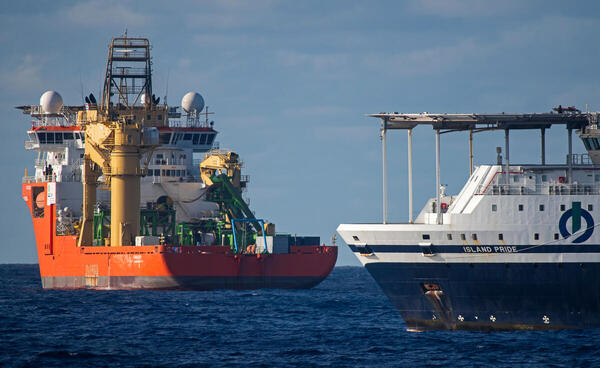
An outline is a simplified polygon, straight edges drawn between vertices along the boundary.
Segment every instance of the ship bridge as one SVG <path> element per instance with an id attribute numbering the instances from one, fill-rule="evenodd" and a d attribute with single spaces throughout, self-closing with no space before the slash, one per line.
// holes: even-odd
<path id="1" fill-rule="evenodd" d="M 541 165 L 546 166 L 545 148 L 545 130 L 550 128 L 554 125 L 564 125 L 567 130 L 568 153 L 566 162 L 567 176 L 562 180 L 569 185 L 573 182 L 573 165 L 587 164 L 591 165 L 600 163 L 600 130 L 597 125 L 600 117 L 600 112 L 582 112 L 571 106 L 565 108 L 559 106 L 553 109 L 556 112 L 511 114 L 502 113 L 492 114 L 432 114 L 427 112 L 418 114 L 410 113 L 383 113 L 367 114 L 367 116 L 381 119 L 383 203 L 383 223 L 387 224 L 387 169 L 386 138 L 388 130 L 406 130 L 408 138 L 408 171 L 409 223 L 413 222 L 412 154 L 412 129 L 421 125 L 430 125 L 435 132 L 436 178 L 436 203 L 441 203 L 440 180 L 440 136 L 445 133 L 469 131 L 469 160 L 470 174 L 473 174 L 473 135 L 478 132 L 504 130 L 505 134 L 504 150 L 505 155 L 503 176 L 507 189 L 510 185 L 510 130 L 540 130 Z M 589 153 L 591 160 L 572 153 L 572 133 L 574 129 L 580 134 Z M 435 223 L 442 224 L 442 212 L 437 209 Z"/>

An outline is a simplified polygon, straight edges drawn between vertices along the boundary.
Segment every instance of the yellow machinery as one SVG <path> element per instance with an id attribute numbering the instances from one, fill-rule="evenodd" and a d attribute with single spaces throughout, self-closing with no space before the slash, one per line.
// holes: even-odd
<path id="1" fill-rule="evenodd" d="M 241 195 L 243 189 L 246 185 L 247 179 L 242 177 L 241 173 L 241 169 L 243 165 L 237 153 L 230 151 L 224 151 L 214 150 L 208 152 L 200 165 L 201 179 L 208 187 L 209 194 L 207 200 L 216 202 L 225 215 L 226 223 L 224 228 L 231 228 L 233 220 L 238 220 L 249 221 L 255 225 L 255 230 L 257 234 L 262 235 L 262 227 L 255 220 L 254 215 Z M 267 235 L 275 235 L 275 224 L 271 223 L 265 223 L 264 228 Z M 238 222 L 242 227 L 243 222 Z M 218 186 L 222 190 L 217 190 Z"/>
<path id="2" fill-rule="evenodd" d="M 113 38 L 110 48 L 101 106 L 94 103 L 87 105 L 87 110 L 78 112 L 78 123 L 85 132 L 85 149 L 83 175 L 83 220 L 78 245 L 82 246 L 93 245 L 93 214 L 96 201 L 96 191 L 100 175 L 104 175 L 104 184 L 111 190 L 110 229 L 110 246 L 135 245 L 135 238 L 140 232 L 140 178 L 143 172 L 140 162 L 146 152 L 150 158 L 151 151 L 158 142 L 149 138 L 152 128 L 143 128 L 147 126 L 161 126 L 166 120 L 166 106 L 157 107 L 159 101 L 152 96 L 151 81 L 150 46 L 148 40 L 140 38 Z M 145 63 L 144 67 L 134 66 L 141 63 Z M 142 80 L 136 87 L 136 81 Z"/>
<path id="3" fill-rule="evenodd" d="M 212 177 L 219 174 L 225 174 L 229 177 L 232 184 L 237 189 L 241 190 L 242 186 L 241 177 L 241 170 L 242 164 L 239 160 L 239 156 L 235 152 L 211 151 L 206 154 L 205 159 L 200 164 L 201 180 L 208 186 L 213 185 Z"/>

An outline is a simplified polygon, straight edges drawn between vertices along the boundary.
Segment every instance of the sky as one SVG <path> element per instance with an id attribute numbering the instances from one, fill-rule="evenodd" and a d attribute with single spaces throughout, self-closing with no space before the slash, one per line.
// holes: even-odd
<path id="1" fill-rule="evenodd" d="M 439 0 L 405 1 L 231 1 L 55 1 L 9 1 L 0 8 L 0 123 L 3 129 L 0 148 L 0 235 L 0 263 L 37 263 L 31 216 L 21 197 L 21 179 L 25 169 L 33 170 L 34 153 L 23 149 L 30 118 L 13 107 L 37 103 L 44 90 L 57 90 L 67 106 L 82 104 L 82 91 L 100 96 L 110 39 L 124 34 L 149 38 L 153 46 L 153 89 L 157 96 L 168 94 L 168 104 L 176 106 L 187 91 L 201 92 L 214 117 L 220 147 L 239 152 L 251 181 L 246 196 L 257 216 L 275 223 L 278 232 L 319 236 L 327 244 L 340 223 L 382 221 L 380 121 L 364 115 L 379 112 L 493 113 L 500 112 L 546 112 L 559 104 L 600 111 L 600 77 L 598 73 L 600 21 L 600 2 Z M 388 136 L 388 216 L 391 223 L 408 221 L 406 132 L 393 130 Z M 413 131 L 414 214 L 435 194 L 434 134 L 431 128 L 421 127 Z M 458 194 L 468 177 L 468 136 L 465 132 L 442 135 L 441 179 L 449 194 Z M 537 132 L 511 133 L 511 163 L 539 163 L 540 155 Z M 503 133 L 494 132 L 475 135 L 475 164 L 495 163 L 495 147 L 503 145 Z M 565 128 L 556 127 L 547 132 L 547 162 L 564 162 L 567 149 Z M 337 265 L 359 265 L 339 237 L 340 253 Z M 583 144 L 576 138 L 573 151 L 583 153 Z"/>

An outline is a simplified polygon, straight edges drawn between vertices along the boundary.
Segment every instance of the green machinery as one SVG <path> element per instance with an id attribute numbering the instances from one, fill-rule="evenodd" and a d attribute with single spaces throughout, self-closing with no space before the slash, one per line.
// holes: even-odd
<path id="1" fill-rule="evenodd" d="M 216 203 L 219 208 L 220 215 L 218 219 L 209 219 L 196 222 L 186 222 L 176 223 L 176 212 L 170 199 L 165 196 L 140 211 L 140 236 L 162 236 L 167 244 L 190 245 L 203 244 L 202 234 L 214 234 L 214 243 L 220 245 L 229 245 L 234 252 L 243 252 L 247 245 L 255 244 L 257 235 L 274 232 L 271 228 L 272 224 L 263 225 L 262 220 L 256 219 L 254 215 L 242 197 L 240 188 L 236 187 L 232 184 L 232 178 L 224 174 L 211 176 L 212 185 L 208 188 L 206 200 Z M 93 227 L 93 244 L 97 246 L 103 246 L 109 233 L 110 227 L 109 211 L 98 205 L 94 210 Z"/>
<path id="2" fill-rule="evenodd" d="M 161 205 L 160 202 L 157 206 L 153 204 L 140 211 L 140 236 L 163 236 L 167 242 L 174 242 L 176 233 L 176 213 L 172 205 Z M 93 226 L 93 244 L 96 246 L 105 246 L 105 240 L 108 236 L 110 227 L 109 211 L 102 207 L 98 206 L 94 209 Z"/>
<path id="3" fill-rule="evenodd" d="M 240 189 L 235 187 L 231 182 L 231 178 L 224 174 L 214 175 L 210 178 L 213 184 L 209 189 L 206 198 L 209 201 L 215 202 L 219 207 L 220 213 L 223 220 L 217 224 L 217 235 L 222 244 L 231 246 L 232 250 L 240 251 L 244 249 L 246 245 L 255 244 L 257 234 L 263 234 L 263 227 L 259 220 L 257 220 L 245 201 L 243 200 Z M 234 238 L 236 239 L 239 247 L 237 250 Z M 244 220 L 235 222 L 231 220 Z M 236 234 L 232 234 L 235 228 Z"/>

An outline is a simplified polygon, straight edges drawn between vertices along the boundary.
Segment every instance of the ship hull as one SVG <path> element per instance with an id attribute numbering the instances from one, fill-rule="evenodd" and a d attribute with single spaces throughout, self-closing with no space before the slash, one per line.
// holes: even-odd
<path id="1" fill-rule="evenodd" d="M 113 290 L 118 289 L 128 290 L 139 289 L 172 290 L 192 290 L 203 291 L 223 289 L 243 290 L 260 289 L 306 289 L 314 287 L 327 277 L 305 276 L 296 277 L 280 276 L 224 276 L 220 277 L 210 276 L 100 276 L 91 285 L 86 276 L 68 276 L 66 277 L 42 277 L 42 286 L 46 289 L 74 289 L 85 288 Z"/>
<path id="2" fill-rule="evenodd" d="M 561 258 L 581 261 L 555 262 L 556 254 L 549 255 L 544 263 L 544 254 L 534 254 L 536 262 L 527 262 L 525 257 L 512 263 L 507 257 L 506 262 L 487 262 L 480 259 L 466 259 L 459 262 L 443 262 L 444 255 L 429 257 L 413 253 L 388 253 L 383 256 L 388 261 L 368 260 L 364 261 L 366 268 L 404 319 L 409 330 L 419 331 L 428 330 L 465 330 L 488 331 L 521 330 L 541 330 L 575 328 L 600 328 L 600 264 L 597 254 L 589 253 L 568 255 Z M 366 257 L 356 252 L 358 259 L 377 257 L 378 253 Z M 421 257 L 424 261 L 414 262 L 415 257 Z M 398 261 L 389 261 L 394 258 Z"/>
<path id="3" fill-rule="evenodd" d="M 40 274 L 43 288 L 48 289 L 172 289 L 184 290 L 247 289 L 275 288 L 280 289 L 304 289 L 314 287 L 326 278 L 334 267 L 337 257 L 337 247 L 311 246 L 293 247 L 290 254 L 232 254 L 228 247 L 218 246 L 199 246 L 177 247 L 159 245 L 154 246 L 104 247 L 77 247 L 73 237 L 68 237 L 51 252 L 40 255 Z"/>
<path id="4" fill-rule="evenodd" d="M 55 230 L 57 226 L 55 204 L 48 204 L 41 210 L 33 208 L 35 195 L 47 191 L 47 182 L 23 185 L 23 197 L 30 209 L 35 232 L 40 273 L 43 289 L 167 289 L 194 290 L 275 288 L 282 289 L 302 289 L 314 287 L 329 275 L 336 263 L 338 251 L 336 246 L 312 245 L 290 245 L 288 253 L 240 254 L 233 252 L 230 247 L 221 245 L 199 246 L 148 245 L 142 246 L 77 246 L 77 235 L 57 235 Z"/>

